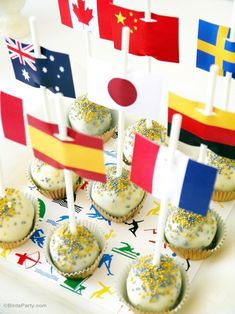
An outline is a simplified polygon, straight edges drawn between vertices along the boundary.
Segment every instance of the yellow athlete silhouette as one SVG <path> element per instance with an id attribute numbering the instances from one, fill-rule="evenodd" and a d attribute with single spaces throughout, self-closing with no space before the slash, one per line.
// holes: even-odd
<path id="1" fill-rule="evenodd" d="M 99 281 L 98 283 L 102 288 L 100 290 L 94 291 L 90 298 L 91 299 L 95 297 L 96 298 L 102 299 L 104 298 L 103 295 L 107 293 L 111 295 L 113 294 L 110 289 L 112 288 L 107 286 L 106 285 Z"/>
<path id="2" fill-rule="evenodd" d="M 154 208 L 149 210 L 146 215 L 146 216 L 157 215 L 159 214 L 160 207 L 160 203 L 159 203 L 156 201 L 154 201 L 154 204 L 157 206 L 155 207 Z"/>

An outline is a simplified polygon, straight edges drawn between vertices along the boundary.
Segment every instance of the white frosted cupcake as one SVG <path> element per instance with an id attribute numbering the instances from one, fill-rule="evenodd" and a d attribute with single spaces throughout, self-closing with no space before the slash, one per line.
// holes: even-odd
<path id="1" fill-rule="evenodd" d="M 29 172 L 29 176 L 32 182 L 36 186 L 40 193 L 48 197 L 55 199 L 62 199 L 66 197 L 66 193 L 65 184 L 64 174 L 63 170 L 60 170 L 51 166 L 40 160 L 36 158 L 34 158 L 31 164 Z M 81 184 L 82 179 L 78 175 L 71 171 L 72 175 L 72 178 L 74 190 L 74 193 Z"/>
<path id="2" fill-rule="evenodd" d="M 207 164 L 216 168 L 218 172 L 217 173 L 217 177 L 216 179 L 214 192 L 212 198 L 213 200 L 218 201 L 227 201 L 235 199 L 235 160 L 230 159 L 228 158 L 222 157 L 209 150 L 207 152 Z"/>
<path id="3" fill-rule="evenodd" d="M 69 122 L 71 126 L 74 130 L 87 135 L 96 136 L 101 136 L 106 141 L 114 132 L 112 115 L 110 110 L 107 108 L 89 101 L 86 95 L 84 95 L 75 100 L 71 106 L 69 110 L 68 115 Z"/>
<path id="4" fill-rule="evenodd" d="M 140 119 L 134 124 L 129 126 L 126 131 L 124 142 L 124 148 L 123 152 L 124 156 L 124 160 L 126 164 L 130 165 L 132 161 L 133 150 L 135 137 L 135 134 L 138 133 L 152 141 L 153 141 L 161 145 L 166 145 L 167 141 L 167 132 L 166 128 L 165 128 L 157 122 L 156 121 L 152 121 L 152 128 L 148 129 L 146 126 L 146 120 L 144 119 Z"/>
<path id="5" fill-rule="evenodd" d="M 135 214 L 142 206 L 143 202 L 145 198 L 145 192 L 137 186 L 132 183 L 129 178 L 129 172 L 125 169 L 122 170 L 122 175 L 116 178 L 116 166 L 108 166 L 107 169 L 107 183 L 95 182 L 91 183 L 91 187 L 88 187 L 90 197 L 92 201 L 96 207 L 98 211 L 107 218 L 114 221 L 119 222 L 127 221 L 128 220 L 135 215 Z"/>
<path id="6" fill-rule="evenodd" d="M 38 215 L 38 205 L 34 204 L 27 198 L 18 190 L 13 188 L 6 188 L 5 191 L 4 197 L 0 199 L 0 246 L 4 248 L 13 248 L 18 246 L 24 243 L 30 236 L 32 234 L 36 224 Z"/>

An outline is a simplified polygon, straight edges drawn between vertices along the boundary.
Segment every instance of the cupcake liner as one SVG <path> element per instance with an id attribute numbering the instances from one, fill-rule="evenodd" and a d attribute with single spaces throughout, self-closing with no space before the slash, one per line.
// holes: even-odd
<path id="1" fill-rule="evenodd" d="M 230 201 L 235 199 L 235 191 L 224 191 L 214 190 L 212 197 L 213 202 L 214 201 L 223 202 Z"/>
<path id="2" fill-rule="evenodd" d="M 160 312 L 152 311 L 146 311 L 135 308 L 129 301 L 127 294 L 126 284 L 126 280 L 129 272 L 132 265 L 136 263 L 137 260 L 128 264 L 122 272 L 117 283 L 116 284 L 116 292 L 119 297 L 120 301 L 126 305 L 130 311 L 131 311 L 137 314 L 171 314 L 176 313 L 181 310 L 182 307 L 185 303 L 189 296 L 189 281 L 187 273 L 185 271 L 182 267 L 182 266 L 175 262 L 179 267 L 181 272 L 182 280 L 182 285 L 181 292 L 175 304 L 173 309 L 165 311 Z"/>
<path id="3" fill-rule="evenodd" d="M 126 222 L 127 221 L 134 217 L 141 209 L 143 206 L 144 202 L 146 198 L 146 194 L 145 192 L 144 196 L 138 206 L 133 209 L 127 214 L 126 215 L 121 217 L 113 216 L 108 213 L 103 209 L 92 199 L 91 194 L 92 183 L 91 182 L 87 185 L 86 189 L 87 195 L 88 198 L 100 213 L 102 216 L 111 221 L 118 223 Z"/>
<path id="4" fill-rule="evenodd" d="M 81 271 L 77 272 L 73 272 L 69 273 L 63 272 L 56 267 L 53 262 L 50 254 L 49 247 L 50 239 L 53 233 L 60 225 L 54 228 L 49 235 L 47 235 L 44 248 L 45 253 L 45 257 L 48 263 L 55 268 L 58 273 L 63 276 L 67 278 L 77 279 L 78 278 L 85 278 L 89 276 L 90 275 L 92 275 L 98 266 L 107 245 L 104 234 L 98 225 L 95 224 L 87 220 L 85 220 L 79 219 L 78 224 L 87 228 L 95 237 L 98 242 L 101 251 L 100 253 L 92 265 Z"/>
<path id="5" fill-rule="evenodd" d="M 124 154 L 123 155 L 123 161 L 127 166 L 131 166 L 131 162 L 129 162 Z"/>
<path id="6" fill-rule="evenodd" d="M 10 249 L 18 247 L 22 245 L 27 241 L 29 240 L 29 239 L 35 231 L 38 225 L 39 219 L 40 205 L 38 199 L 36 199 L 29 195 L 23 195 L 26 197 L 32 202 L 35 212 L 35 213 L 32 226 L 28 235 L 22 239 L 17 241 L 8 242 L 2 241 L 0 241 L 0 247 L 6 249 Z"/>
<path id="7" fill-rule="evenodd" d="M 105 144 L 113 135 L 116 130 L 116 126 L 112 126 L 114 127 L 111 127 L 111 129 L 107 130 L 104 134 L 97 136 L 102 139 Z"/>
<path id="8" fill-rule="evenodd" d="M 111 111 L 112 119 L 112 121 L 109 129 L 101 135 L 97 136 L 100 137 L 103 141 L 105 143 L 112 137 L 114 133 L 117 129 L 117 118 L 114 111 Z"/>
<path id="9" fill-rule="evenodd" d="M 220 215 L 213 211 L 213 213 L 216 219 L 217 223 L 217 230 L 214 238 L 210 246 L 204 249 L 192 249 L 180 248 L 175 246 L 171 244 L 165 239 L 166 245 L 179 256 L 186 259 L 195 260 L 200 260 L 205 259 L 211 255 L 219 250 L 222 246 L 224 242 L 226 235 L 226 229 L 225 224 Z"/>
<path id="10" fill-rule="evenodd" d="M 38 192 L 47 197 L 55 200 L 59 199 L 63 199 L 66 198 L 66 189 L 65 187 L 63 188 L 53 190 L 49 190 L 41 188 L 34 180 L 31 175 L 30 171 L 29 169 L 26 173 L 26 175 L 31 184 L 35 186 Z M 80 188 L 83 183 L 83 182 L 82 178 L 79 177 L 78 181 L 73 187 L 74 194 L 79 188 Z"/>

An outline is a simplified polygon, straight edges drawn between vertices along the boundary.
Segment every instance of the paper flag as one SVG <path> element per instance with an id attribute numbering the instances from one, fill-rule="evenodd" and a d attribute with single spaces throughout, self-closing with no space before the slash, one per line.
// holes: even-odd
<path id="1" fill-rule="evenodd" d="M 34 81 L 36 70 L 33 45 L 31 44 L 26 44 L 19 41 L 6 37 L 5 39 L 7 48 L 9 53 L 13 68 L 15 76 L 16 79 L 24 83 L 34 87 L 40 87 L 40 85 Z"/>
<path id="2" fill-rule="evenodd" d="M 78 133 L 69 128 L 67 133 L 71 140 L 72 141 L 62 141 L 54 134 L 58 134 L 58 129 L 57 125 L 48 123 L 28 115 L 29 132 L 35 157 L 47 163 L 56 168 L 62 169 L 66 168 L 75 172 L 83 178 L 104 182 L 106 181 L 104 158 L 103 145 L 102 139 L 97 138 Z"/>
<path id="3" fill-rule="evenodd" d="M 162 77 L 156 74 L 150 74 L 138 72 L 127 73 L 124 78 L 122 73 L 116 69 L 112 68 L 111 64 L 94 58 L 90 58 L 88 69 L 88 99 L 96 103 L 112 109 L 116 109 L 120 106 L 124 107 L 126 111 L 136 116 L 143 117 L 148 117 L 155 120 L 159 120 L 162 88 Z"/>
<path id="4" fill-rule="evenodd" d="M 178 18 L 159 15 L 152 13 L 150 22 L 144 21 L 144 12 L 137 11 L 114 5 L 112 7 L 112 15 L 111 19 L 114 45 L 116 49 L 121 49 L 122 28 L 127 25 L 130 29 L 130 46 L 129 50 L 130 54 L 151 56 L 162 61 L 175 62 L 179 62 Z"/>
<path id="5" fill-rule="evenodd" d="M 229 28 L 224 26 L 211 23 L 200 19 L 199 21 L 198 30 L 197 52 L 197 56 L 196 65 L 197 67 L 210 72 L 210 67 L 213 63 L 219 66 L 219 75 L 225 75 L 226 71 L 230 72 L 235 73 L 235 45 L 233 45 L 228 41 L 230 30 Z"/>
<path id="6" fill-rule="evenodd" d="M 163 197 L 164 189 L 167 183 L 167 196 L 174 206 L 179 207 L 198 214 L 206 216 L 209 206 L 209 205 L 213 191 L 217 170 L 214 168 L 190 159 L 185 155 L 178 151 L 175 152 L 174 161 L 169 170 L 170 178 L 166 177 L 166 170 L 168 166 L 168 158 L 169 152 L 167 147 L 160 146 L 137 134 L 136 133 L 131 172 L 131 181 L 156 197 L 160 199 Z"/>
<path id="7" fill-rule="evenodd" d="M 45 58 L 36 59 L 36 63 L 37 73 L 35 77 L 35 81 L 39 84 L 46 87 L 54 93 L 61 93 L 65 96 L 75 98 L 75 93 L 69 55 L 62 53 L 49 50 L 45 48 L 41 47 L 41 53 Z"/>
<path id="8" fill-rule="evenodd" d="M 26 145 L 25 125 L 24 123 L 23 108 L 22 99 L 13 96 L 0 91 L 0 107 L 1 119 L 3 130 L 4 136 L 9 139 L 13 141 L 21 144 Z"/>
<path id="9" fill-rule="evenodd" d="M 191 145 L 198 146 L 202 143 L 217 154 L 224 157 L 235 159 L 235 113 L 221 110 L 217 108 L 213 108 L 213 114 L 209 116 L 205 116 L 203 112 L 205 105 L 201 103 L 187 99 L 172 93 L 169 93 L 168 100 L 168 135 L 170 133 L 172 118 L 175 113 L 179 113 L 183 116 L 180 137 L 180 141 Z"/>
<path id="10" fill-rule="evenodd" d="M 16 40 L 10 38 L 6 38 L 6 42 L 9 53 L 12 63 L 16 79 L 31 86 L 36 87 L 45 86 L 54 93 L 58 93 L 59 92 L 68 97 L 75 98 L 75 94 L 72 74 L 70 62 L 69 55 L 63 53 L 52 51 L 42 47 L 40 47 L 41 53 L 44 58 L 34 58 L 34 50 L 32 44 L 26 44 Z"/>
<path id="11" fill-rule="evenodd" d="M 80 30 L 92 31 L 94 34 L 103 39 L 112 40 L 112 31 L 110 26 L 110 9 L 112 2 L 112 0 L 58 0 L 59 10 L 60 11 L 61 23 L 69 27 L 74 28 Z"/>

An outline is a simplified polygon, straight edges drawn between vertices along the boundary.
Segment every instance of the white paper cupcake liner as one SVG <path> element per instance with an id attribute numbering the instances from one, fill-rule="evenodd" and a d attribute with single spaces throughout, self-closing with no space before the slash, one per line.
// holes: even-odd
<path id="1" fill-rule="evenodd" d="M 56 267 L 52 260 L 50 253 L 49 247 L 50 239 L 54 231 L 62 225 L 57 226 L 53 229 L 49 235 L 47 235 L 44 248 L 45 254 L 46 259 L 49 264 L 55 268 L 58 273 L 67 278 L 74 278 L 72 279 L 81 278 L 85 278 L 93 274 L 96 269 L 97 268 L 106 248 L 106 240 L 103 232 L 100 227 L 92 222 L 85 220 L 79 219 L 76 223 L 87 228 L 95 237 L 98 243 L 100 248 L 100 252 L 93 264 L 81 271 L 77 272 L 73 272 L 69 273 L 63 272 Z"/>
<path id="2" fill-rule="evenodd" d="M 126 286 L 126 281 L 131 268 L 138 260 L 139 259 L 136 260 L 131 262 L 124 268 L 119 277 L 117 282 L 116 283 L 116 292 L 119 297 L 120 301 L 126 305 L 131 312 L 138 314 L 169 314 L 178 313 L 182 307 L 185 303 L 189 296 L 189 281 L 188 276 L 184 269 L 183 270 L 182 266 L 175 262 L 179 267 L 181 272 L 182 280 L 182 285 L 181 292 L 175 304 L 173 309 L 166 311 L 157 312 L 155 311 L 145 311 L 135 308 L 130 302 L 128 298 Z"/>
<path id="3" fill-rule="evenodd" d="M 0 247 L 4 248 L 5 249 L 10 249 L 18 247 L 22 245 L 27 241 L 29 240 L 32 235 L 35 231 L 38 225 L 39 219 L 40 205 L 38 199 L 35 198 L 30 195 L 26 194 L 28 195 L 24 195 L 33 205 L 33 206 L 35 213 L 33 221 L 32 226 L 29 233 L 22 239 L 20 240 L 8 242 L 4 241 L 0 241 Z"/>

